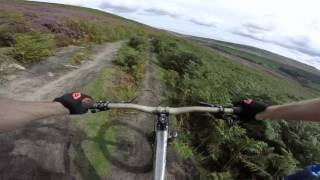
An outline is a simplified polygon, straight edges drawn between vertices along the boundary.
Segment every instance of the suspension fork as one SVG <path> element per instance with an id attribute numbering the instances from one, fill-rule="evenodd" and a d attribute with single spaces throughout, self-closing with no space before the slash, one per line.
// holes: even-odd
<path id="1" fill-rule="evenodd" d="M 156 133 L 155 144 L 154 171 L 154 180 L 164 180 L 165 176 L 166 159 L 167 149 L 168 133 L 169 125 L 169 121 L 168 114 L 163 113 L 159 113 L 161 114 L 158 114 L 157 120 L 155 123 L 155 131 Z"/>

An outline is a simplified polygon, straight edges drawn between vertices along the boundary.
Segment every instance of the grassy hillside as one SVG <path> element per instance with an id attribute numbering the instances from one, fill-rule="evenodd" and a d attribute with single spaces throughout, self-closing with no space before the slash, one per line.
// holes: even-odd
<path id="1" fill-rule="evenodd" d="M 284 121 L 272 122 L 243 122 L 236 124 L 231 124 L 210 115 L 192 114 L 188 116 L 182 116 L 178 117 L 179 130 L 183 137 L 178 143 L 185 146 L 175 146 L 176 151 L 180 153 L 182 157 L 190 158 L 190 154 L 200 162 L 199 171 L 202 172 L 200 179 L 277 179 L 306 165 L 319 162 L 320 145 L 316 136 L 320 131 L 320 125 L 313 123 L 289 123 Z M 190 41 L 168 36 L 159 36 L 153 40 L 154 51 L 158 56 L 158 76 L 166 85 L 166 97 L 169 104 L 178 106 L 195 104 L 199 101 L 203 101 L 228 105 L 232 102 L 244 98 L 251 98 L 264 101 L 270 104 L 276 104 L 315 97 L 307 93 L 309 90 L 297 84 L 292 83 L 285 79 L 280 79 L 265 72 L 248 67 L 217 54 Z"/>
<path id="2" fill-rule="evenodd" d="M 80 50 L 71 55 L 69 62 L 72 64 L 79 64 L 94 52 L 94 46 L 108 42 L 123 41 L 123 44 L 114 59 L 114 64 L 102 69 L 95 79 L 81 89 L 84 93 L 89 94 L 96 99 L 117 100 L 129 100 L 136 96 L 144 71 L 144 65 L 148 52 L 148 47 L 147 40 L 149 35 L 157 33 L 157 30 L 123 18 L 97 10 L 72 6 L 44 3 L 0 0 L 0 80 L 5 75 L 2 70 L 7 70 L 3 64 L 17 63 L 27 67 L 39 62 L 54 54 L 61 48 L 71 45 L 76 46 L 80 46 Z M 75 171 L 73 175 L 80 176 L 85 179 L 104 179 L 109 176 L 110 158 L 105 150 L 102 146 L 112 152 L 114 146 L 105 143 L 116 139 L 118 131 L 111 129 L 102 134 L 98 132 L 104 126 L 113 118 L 120 115 L 120 111 L 113 113 L 100 113 L 83 116 L 70 122 L 76 128 L 83 134 L 79 137 L 81 145 L 69 151 L 70 158 L 75 165 Z"/>
<path id="3" fill-rule="evenodd" d="M 318 74 L 313 69 L 307 66 L 303 68 L 286 58 L 286 63 L 273 59 L 279 56 L 267 52 L 246 47 L 223 42 L 210 41 L 207 45 L 211 47 L 242 58 L 291 77 L 298 80 L 300 84 L 291 82 L 286 79 L 278 78 L 260 70 L 240 64 L 205 48 L 197 43 L 170 35 L 123 18 L 96 10 L 71 6 L 19 1 L 0 0 L 0 62 L 9 60 L 28 65 L 40 61 L 53 54 L 58 48 L 70 45 L 84 46 L 86 54 L 90 52 L 90 47 L 96 44 L 121 40 L 128 40 L 119 51 L 114 61 L 116 69 L 107 68 L 102 70 L 96 80 L 86 86 L 83 90 L 97 98 L 131 99 L 135 94 L 142 76 L 146 54 L 153 53 L 157 54 L 156 75 L 165 85 L 164 94 L 168 106 L 179 106 L 195 104 L 199 101 L 203 101 L 228 105 L 233 101 L 245 98 L 251 98 L 264 101 L 271 104 L 275 104 L 311 98 L 318 96 Z M 186 161 L 193 161 L 201 175 L 200 179 L 275 179 L 288 174 L 306 165 L 320 162 L 320 140 L 318 135 L 320 131 L 319 125 L 314 123 L 289 123 L 284 121 L 272 122 L 243 122 L 236 124 L 223 121 L 210 115 L 194 114 L 173 118 L 173 123 L 180 132 L 180 137 L 172 146 L 176 154 Z M 92 176 L 93 168 L 83 172 L 88 179 L 95 179 L 99 176 L 107 176 L 108 163 L 99 150 L 96 143 L 85 142 L 83 146 L 92 165 L 97 173 Z M 78 124 L 86 133 L 87 137 L 95 137 L 97 129 L 113 115 L 97 114 L 95 116 L 83 117 L 89 121 L 82 121 Z M 82 55 L 75 55 L 71 61 L 76 64 Z M 113 139 L 116 132 L 107 133 L 107 138 Z"/>
<path id="4" fill-rule="evenodd" d="M 120 40 L 127 39 L 133 36 L 146 35 L 155 30 L 148 27 L 120 17 L 96 10 L 71 6 L 42 3 L 19 1 L 0 0 L 0 52 L 1 58 L 0 62 L 13 57 L 18 62 L 24 64 L 28 64 L 33 62 L 40 61 L 53 54 L 57 48 L 71 45 L 75 45 L 89 47 L 91 45 Z"/>
<path id="5" fill-rule="evenodd" d="M 268 51 L 248 46 L 220 41 L 201 38 L 191 38 L 199 42 L 200 42 L 209 47 L 232 55 L 262 66 L 277 72 L 294 79 L 298 81 L 302 85 L 318 91 L 320 90 L 320 71 L 313 67 L 283 56 L 272 53 Z"/>

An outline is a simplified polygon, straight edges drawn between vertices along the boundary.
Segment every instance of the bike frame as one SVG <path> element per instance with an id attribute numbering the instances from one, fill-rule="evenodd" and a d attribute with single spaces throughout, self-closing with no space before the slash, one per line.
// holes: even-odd
<path id="1" fill-rule="evenodd" d="M 200 112 L 219 113 L 232 114 L 241 111 L 241 109 L 234 108 L 225 108 L 221 106 L 207 107 L 201 106 L 181 107 L 177 108 L 165 107 L 153 107 L 127 103 L 111 103 L 103 101 L 99 101 L 94 103 L 88 108 L 94 110 L 102 111 L 110 109 L 131 109 L 143 112 L 157 115 L 157 119 L 155 122 L 155 132 L 156 136 L 155 140 L 154 165 L 154 175 L 153 180 L 164 180 L 165 178 L 166 157 L 167 151 L 167 146 L 169 134 L 169 115 L 175 115 L 192 112 Z"/>
<path id="2" fill-rule="evenodd" d="M 163 180 L 165 177 L 166 158 L 167 150 L 167 145 L 169 130 L 169 119 L 167 114 L 163 113 L 159 114 L 158 115 L 157 120 L 155 123 L 155 128 L 156 136 L 155 141 L 156 147 L 155 145 L 154 171 L 154 180 Z"/>

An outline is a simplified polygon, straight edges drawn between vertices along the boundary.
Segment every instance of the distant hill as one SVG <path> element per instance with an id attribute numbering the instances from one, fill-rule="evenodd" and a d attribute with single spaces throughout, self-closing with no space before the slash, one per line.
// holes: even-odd
<path id="1" fill-rule="evenodd" d="M 248 46 L 214 40 L 183 35 L 154 28 L 98 10 L 73 6 L 17 0 L 0 0 L 0 78 L 13 72 L 4 72 L 3 64 L 17 63 L 26 66 L 26 70 L 35 65 L 41 66 L 42 62 L 55 61 L 46 58 L 58 53 L 60 49 L 73 48 L 78 50 L 65 59 L 66 65 L 78 65 L 87 59 L 87 55 L 95 54 L 95 47 L 114 42 L 122 44 L 114 59 L 114 64 L 98 73 L 97 78 L 89 83 L 84 92 L 97 99 L 112 100 L 128 100 L 138 96 L 142 104 L 155 104 L 145 100 L 138 91 L 148 91 L 151 98 L 167 106 L 184 106 L 197 105 L 199 101 L 228 105 L 232 102 L 249 98 L 271 104 L 278 104 L 320 97 L 320 72 L 312 67 L 267 51 Z M 69 121 L 45 122 L 44 127 L 40 123 L 32 129 L 26 128 L 8 135 L 1 133 L 0 140 L 0 179 L 117 179 L 124 176 L 129 178 L 144 179 L 138 177 L 147 175 L 144 166 L 150 171 L 151 163 L 144 164 L 139 159 L 150 160 L 143 155 L 146 149 L 152 150 L 152 144 L 142 145 L 148 143 L 151 126 L 140 124 L 140 116 L 132 118 L 135 114 L 122 111 L 115 112 L 90 114 Z M 221 115 L 215 116 L 211 114 L 191 113 L 187 115 L 170 118 L 170 130 L 176 130 L 180 135 L 168 150 L 168 162 L 167 171 L 169 179 L 278 179 L 306 166 L 320 161 L 320 123 L 289 123 L 282 121 L 231 121 L 234 117 L 223 120 Z M 123 116 L 139 139 L 122 129 L 126 125 L 113 123 Z M 155 83 L 147 76 L 153 76 L 162 86 L 144 88 L 144 84 Z M 51 77 L 47 71 L 39 71 L 52 82 Z M 59 173 L 51 168 L 46 169 L 48 164 L 59 169 Z M 136 157 L 131 156 L 137 152 L 143 154 Z M 41 79 L 35 72 L 33 77 Z M 140 81 L 142 77 L 147 77 L 146 81 Z M 29 81 L 25 81 L 30 86 L 34 85 Z M 113 167 L 123 169 L 115 171 Z M 35 149 L 28 152 L 28 147 Z M 18 87 L 25 84 L 16 83 Z M 54 130 L 49 129 L 49 124 Z"/>
<path id="2" fill-rule="evenodd" d="M 184 37 L 198 42 L 206 46 L 219 51 L 238 57 L 247 61 L 264 67 L 295 79 L 301 84 L 306 87 L 308 87 L 316 90 L 320 90 L 320 71 L 314 67 L 304 64 L 293 59 L 289 58 L 273 53 L 269 51 L 246 45 L 239 44 L 221 41 L 212 39 L 196 37 L 192 36 L 187 36 L 183 35 Z"/>

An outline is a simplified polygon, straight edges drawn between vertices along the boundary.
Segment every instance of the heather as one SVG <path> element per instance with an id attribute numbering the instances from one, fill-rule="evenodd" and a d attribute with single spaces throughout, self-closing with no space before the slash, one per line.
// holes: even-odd
<path id="1" fill-rule="evenodd" d="M 83 8 L 78 8 L 60 5 L 46 4 L 39 4 L 31 2 L 9 2 L 9 1 L 0 6 L 0 48 L 12 47 L 12 51 L 11 56 L 22 63 L 29 63 L 42 60 L 51 55 L 59 48 L 70 45 L 76 45 L 85 46 L 90 43 L 99 44 L 107 42 L 111 42 L 128 39 L 131 37 L 146 34 L 150 31 L 149 28 L 141 26 L 133 22 L 95 10 Z M 38 6 L 42 6 L 40 9 Z"/>

